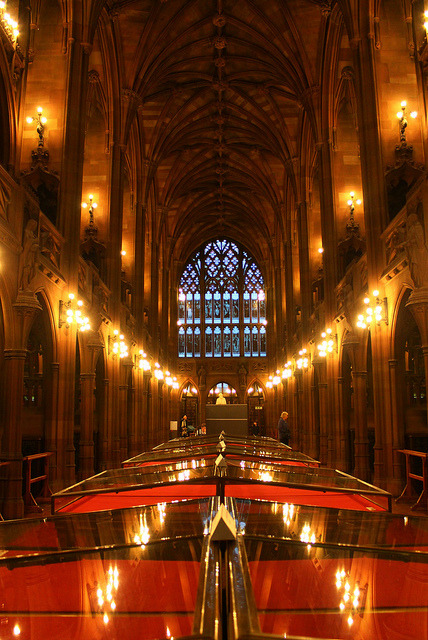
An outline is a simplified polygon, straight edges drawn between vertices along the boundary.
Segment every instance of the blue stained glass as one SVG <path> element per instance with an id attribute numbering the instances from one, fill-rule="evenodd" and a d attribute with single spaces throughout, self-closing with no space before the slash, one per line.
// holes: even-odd
<path id="1" fill-rule="evenodd" d="M 234 327 L 232 331 L 232 355 L 235 356 L 239 356 L 240 354 L 240 336 L 238 327 Z"/>
<path id="2" fill-rule="evenodd" d="M 189 330 L 183 334 L 183 327 L 179 328 L 178 339 L 178 348 L 179 356 L 196 357 L 230 357 L 266 355 L 266 332 L 264 328 L 259 331 L 260 323 L 265 320 L 266 310 L 264 280 L 259 268 L 252 257 L 241 247 L 225 239 L 217 239 L 206 244 L 198 250 L 184 268 L 179 284 L 179 295 L 184 294 L 185 300 L 178 300 L 178 319 Z M 204 333 L 196 328 L 205 326 Z M 241 330 L 245 344 L 241 344 Z M 243 321 L 243 327 L 238 327 Z M 209 331 L 210 325 L 214 330 Z"/>
<path id="3" fill-rule="evenodd" d="M 215 357 L 219 357 L 222 355 L 221 350 L 221 332 L 220 328 L 216 327 L 214 331 L 214 355 Z"/>
<path id="4" fill-rule="evenodd" d="M 223 335 L 224 342 L 223 349 L 225 358 L 226 357 L 230 357 L 231 355 L 231 334 L 230 330 L 227 326 L 224 331 L 224 337 Z"/>

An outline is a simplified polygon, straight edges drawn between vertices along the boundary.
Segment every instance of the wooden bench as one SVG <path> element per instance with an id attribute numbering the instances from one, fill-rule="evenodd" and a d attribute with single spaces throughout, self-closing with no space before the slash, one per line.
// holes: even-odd
<path id="1" fill-rule="evenodd" d="M 416 480 L 422 482 L 422 489 L 416 502 L 411 507 L 411 509 L 423 508 L 423 509 L 428 510 L 428 465 L 427 463 L 428 453 L 406 449 L 396 451 L 405 455 L 406 463 L 406 485 L 402 493 L 396 500 L 396 503 L 403 498 L 410 498 L 415 495 L 411 480 Z M 412 471 L 412 458 L 420 459 L 422 464 L 422 473 L 420 474 Z"/>

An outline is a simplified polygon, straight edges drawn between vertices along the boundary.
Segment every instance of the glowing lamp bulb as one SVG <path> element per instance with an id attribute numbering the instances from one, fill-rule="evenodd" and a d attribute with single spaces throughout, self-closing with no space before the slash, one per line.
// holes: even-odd
<path id="1" fill-rule="evenodd" d="M 402 111 L 398 111 L 396 115 L 398 119 L 402 119 L 403 117 L 403 113 Z"/>
<path id="2" fill-rule="evenodd" d="M 401 107 L 404 108 L 407 106 L 407 102 L 404 100 L 402 101 L 401 102 Z"/>
<path id="3" fill-rule="evenodd" d="M 26 120 L 27 123 L 30 124 L 33 122 L 33 118 L 31 117 L 27 117 Z"/>

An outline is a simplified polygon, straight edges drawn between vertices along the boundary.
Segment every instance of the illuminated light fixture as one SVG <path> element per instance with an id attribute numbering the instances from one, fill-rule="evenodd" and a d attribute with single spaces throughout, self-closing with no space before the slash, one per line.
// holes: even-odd
<path id="1" fill-rule="evenodd" d="M 120 252 L 122 256 L 126 256 L 127 253 L 126 250 L 121 250 L 121 252 Z"/>
<path id="2" fill-rule="evenodd" d="M 323 247 L 319 247 L 318 249 L 318 253 L 321 254 L 325 253 L 324 252 L 324 248 Z"/>
<path id="3" fill-rule="evenodd" d="M 47 118 L 44 116 L 42 116 L 43 108 L 39 106 L 37 109 L 37 115 L 33 117 L 30 116 L 25 119 L 28 124 L 36 123 L 36 130 L 39 137 L 38 147 L 44 147 L 44 131 L 45 127 L 44 126 L 47 122 Z"/>
<path id="4" fill-rule="evenodd" d="M 355 223 L 354 216 L 355 205 L 359 205 L 362 203 L 361 199 L 355 199 L 355 194 L 352 190 L 349 195 L 350 195 L 350 197 L 347 201 L 348 206 L 349 204 L 349 209 L 350 219 L 348 225 L 352 226 L 350 227 L 355 227 Z"/>
<path id="5" fill-rule="evenodd" d="M 424 13 L 425 21 L 423 25 L 426 31 L 428 31 L 428 11 L 427 9 Z"/>
<path id="6" fill-rule="evenodd" d="M 91 329 L 89 318 L 83 315 L 82 310 L 83 304 L 82 300 L 78 300 L 75 303 L 75 296 L 73 293 L 69 293 L 69 299 L 67 302 L 59 301 L 59 325 L 60 329 L 64 325 L 68 328 L 74 323 L 79 331 L 85 331 Z"/>
<path id="7" fill-rule="evenodd" d="M 326 331 L 322 332 L 321 336 L 323 340 L 317 345 L 318 353 L 319 357 L 326 357 L 328 353 L 332 353 L 335 349 L 335 344 L 337 337 L 332 335 L 332 329 L 327 327 Z"/>
<path id="8" fill-rule="evenodd" d="M 309 365 L 309 360 L 307 356 L 306 355 L 307 351 L 305 347 L 304 349 L 300 350 L 299 353 L 300 358 L 296 359 L 296 365 L 299 370 L 305 369 L 304 370 L 308 369 Z"/>
<path id="9" fill-rule="evenodd" d="M 403 100 L 401 103 L 401 110 L 396 113 L 399 122 L 400 140 L 403 145 L 407 144 L 406 143 L 406 130 L 408 123 L 406 115 L 407 102 Z M 416 111 L 410 111 L 410 118 L 416 118 L 418 114 Z"/>
<path id="10" fill-rule="evenodd" d="M 81 206 L 85 209 L 89 207 L 88 211 L 89 213 L 89 230 L 95 230 L 94 219 L 94 209 L 98 208 L 97 207 L 97 203 L 93 201 L 94 196 L 91 194 L 89 194 L 88 197 L 89 202 L 83 202 L 82 201 Z"/>
<path id="11" fill-rule="evenodd" d="M 124 358 L 129 356 L 129 350 L 124 340 L 124 335 L 119 333 L 119 330 L 115 329 L 113 333 L 114 333 L 114 339 L 109 335 L 109 353 L 111 352 L 114 356 L 119 355 L 120 358 Z"/>
<path id="12" fill-rule="evenodd" d="M 290 361 L 288 361 L 284 366 L 282 373 L 282 377 L 283 379 L 287 379 L 291 377 L 292 375 L 292 362 Z"/>
<path id="13" fill-rule="evenodd" d="M 21 634 L 21 630 L 19 625 L 20 624 L 16 623 L 13 628 L 13 634 L 16 638 L 17 637 Z"/>
<path id="14" fill-rule="evenodd" d="M 272 384 L 276 386 L 277 385 L 281 382 L 281 379 L 279 375 L 274 375 L 272 379 Z"/>
<path id="15" fill-rule="evenodd" d="M 264 318 L 261 322 L 262 325 L 266 326 L 267 324 L 267 320 L 265 319 Z"/>
<path id="16" fill-rule="evenodd" d="M 169 375 L 167 376 L 165 376 L 165 382 L 168 386 L 172 386 L 173 384 L 173 380 L 171 376 Z"/>
<path id="17" fill-rule="evenodd" d="M 159 380 L 160 380 L 164 379 L 164 375 L 163 371 L 160 368 L 156 368 L 154 372 L 155 377 Z"/>
<path id="18" fill-rule="evenodd" d="M 3 24 L 3 28 L 10 39 L 14 45 L 19 35 L 18 24 L 10 15 L 6 10 L 6 3 L 4 0 L 0 0 L 0 18 Z"/>
<path id="19" fill-rule="evenodd" d="M 356 325 L 360 328 L 365 329 L 375 323 L 379 325 L 382 321 L 388 324 L 388 317 L 387 298 L 379 299 L 379 290 L 374 290 L 371 298 L 370 296 L 366 296 L 363 301 L 365 305 L 364 312 L 358 315 Z"/>
<path id="20" fill-rule="evenodd" d="M 266 386 L 268 389 L 272 389 L 273 385 L 273 377 L 271 376 L 269 376 L 269 378 L 266 384 Z"/>

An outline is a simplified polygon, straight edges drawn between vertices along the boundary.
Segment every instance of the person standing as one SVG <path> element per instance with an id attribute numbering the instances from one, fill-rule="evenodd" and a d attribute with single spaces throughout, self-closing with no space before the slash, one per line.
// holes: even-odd
<path id="1" fill-rule="evenodd" d="M 288 446 L 291 433 L 288 422 L 288 412 L 283 411 L 280 416 L 278 424 L 278 440 L 282 443 Z"/>
<path id="2" fill-rule="evenodd" d="M 181 437 L 186 437 L 189 435 L 188 428 L 187 415 L 183 415 L 181 422 Z"/>

